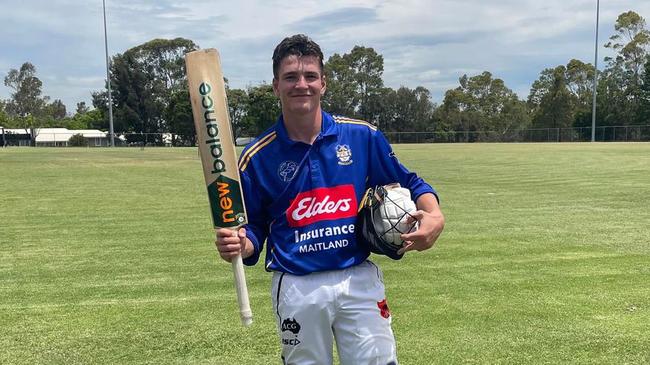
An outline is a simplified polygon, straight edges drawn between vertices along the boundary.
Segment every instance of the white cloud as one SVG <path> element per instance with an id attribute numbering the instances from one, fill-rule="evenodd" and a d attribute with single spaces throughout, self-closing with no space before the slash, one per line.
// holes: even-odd
<path id="1" fill-rule="evenodd" d="M 89 86 L 94 86 L 98 84 L 104 83 L 106 79 L 105 77 L 99 77 L 95 76 L 87 77 L 77 77 L 67 76 L 69 77 L 65 77 L 65 83 L 70 84 L 68 85 Z"/>
<path id="2" fill-rule="evenodd" d="M 330 1 L 308 0 L 297 3 L 284 0 L 254 0 L 201 2 L 196 0 L 106 0 L 107 12 L 109 52 L 113 55 L 155 38 L 185 37 L 193 40 L 202 47 L 215 47 L 221 50 L 226 75 L 234 87 L 244 87 L 272 79 L 270 57 L 276 43 L 285 36 L 304 31 L 322 45 L 325 55 L 349 52 L 354 45 L 372 47 L 385 57 L 384 79 L 388 86 L 428 87 L 438 103 L 445 90 L 455 87 L 461 74 L 474 75 L 486 70 L 503 79 L 509 87 L 524 98 L 541 69 L 567 63 L 572 57 L 593 63 L 595 0 L 464 0 L 334 0 Z M 0 20 L 0 76 L 27 61 L 34 63 L 44 84 L 44 94 L 61 99 L 70 109 L 80 100 L 90 101 L 90 93 L 104 87 L 105 68 L 102 9 L 101 2 L 81 2 L 77 0 L 4 0 Z M 609 0 L 601 3 L 600 45 L 614 32 L 613 25 L 619 13 L 633 9 L 650 21 L 650 1 L 626 0 Z M 0 98 L 8 98 L 9 90 L 0 84 Z M 608 53 L 601 47 L 601 57 Z"/>
<path id="3" fill-rule="evenodd" d="M 424 71 L 417 76 L 417 80 L 418 79 L 422 81 L 432 81 L 439 78 L 441 74 L 441 71 L 437 69 L 432 69 L 434 70 L 430 70 Z"/>

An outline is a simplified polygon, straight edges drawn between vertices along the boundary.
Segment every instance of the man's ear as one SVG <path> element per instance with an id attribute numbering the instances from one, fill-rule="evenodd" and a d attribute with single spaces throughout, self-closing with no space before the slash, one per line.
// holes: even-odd
<path id="1" fill-rule="evenodd" d="M 326 77 L 324 74 L 322 77 L 322 84 L 321 88 L 320 93 L 321 96 L 325 94 L 326 88 Z"/>
<path id="2" fill-rule="evenodd" d="M 275 78 L 274 77 L 272 83 L 273 91 L 276 97 L 279 97 L 278 86 L 278 80 Z"/>

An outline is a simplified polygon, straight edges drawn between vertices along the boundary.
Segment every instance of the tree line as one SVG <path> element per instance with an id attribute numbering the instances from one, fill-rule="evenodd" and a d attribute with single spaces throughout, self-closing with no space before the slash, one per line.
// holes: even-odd
<path id="1" fill-rule="evenodd" d="M 556 128 L 587 127 L 591 125 L 595 66 L 576 59 L 568 60 L 566 64 L 542 70 L 537 80 L 533 82 L 527 99 L 523 100 L 500 79 L 485 71 L 477 75 L 460 77 L 456 88 L 446 91 L 440 104 L 433 104 L 429 90 L 422 86 L 390 88 L 383 83 L 384 59 L 372 47 L 355 46 L 349 53 L 332 55 L 324 63 L 329 88 L 323 99 L 323 108 L 332 113 L 372 121 L 384 132 L 415 131 L 452 135 L 470 130 L 475 141 L 517 140 L 525 130 L 533 128 Z M 174 133 L 177 145 L 193 145 L 195 135 L 184 67 L 184 53 L 200 48 L 193 41 L 182 38 L 170 39 L 155 39 L 111 57 L 110 72 L 115 133 L 128 133 L 129 142 L 137 142 L 146 133 Z M 618 15 L 612 35 L 604 46 L 613 51 L 613 57 L 605 57 L 605 68 L 599 72 L 596 105 L 599 125 L 622 126 L 650 124 L 650 32 L 646 28 L 645 19 L 632 10 Z M 83 102 L 78 103 L 74 113 L 68 113 L 61 100 L 42 95 L 42 82 L 37 78 L 35 66 L 27 62 L 18 69 L 10 69 L 3 83 L 12 90 L 11 98 L 0 101 L 0 126 L 22 128 L 34 135 L 40 127 L 66 127 L 70 129 L 108 129 L 108 94 L 105 89 L 92 92 L 92 109 Z M 266 83 L 241 89 L 230 88 L 226 79 L 229 109 L 236 137 L 257 135 L 274 123 L 281 110 L 270 84 Z"/>

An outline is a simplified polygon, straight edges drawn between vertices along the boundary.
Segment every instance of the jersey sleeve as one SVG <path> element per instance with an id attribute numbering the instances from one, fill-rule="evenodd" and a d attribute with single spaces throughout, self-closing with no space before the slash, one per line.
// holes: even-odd
<path id="1" fill-rule="evenodd" d="M 262 205 L 263 200 L 259 193 L 261 189 L 255 186 L 250 176 L 245 172 L 240 173 L 248 221 L 248 225 L 245 225 L 247 238 L 251 241 L 254 247 L 254 253 L 249 258 L 243 259 L 243 263 L 248 266 L 255 265 L 258 261 L 265 241 L 268 235 L 268 222 L 267 215 Z"/>
<path id="2" fill-rule="evenodd" d="M 398 160 L 386 138 L 379 130 L 371 132 L 369 164 L 369 172 L 368 187 L 372 187 L 378 185 L 382 185 L 399 182 L 401 186 L 408 188 L 410 190 L 414 203 L 422 195 L 426 193 L 431 193 L 439 200 L 438 195 L 434 188 L 415 173 L 410 171 L 403 165 Z"/>

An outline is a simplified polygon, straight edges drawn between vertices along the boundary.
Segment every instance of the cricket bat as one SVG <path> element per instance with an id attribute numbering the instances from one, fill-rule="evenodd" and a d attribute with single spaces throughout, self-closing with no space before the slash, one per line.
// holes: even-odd
<path id="1" fill-rule="evenodd" d="M 247 222 L 246 214 L 230 120 L 223 76 L 219 54 L 216 49 L 206 49 L 186 53 L 185 58 L 190 97 L 199 150 L 215 229 L 220 228 L 228 228 L 236 231 Z M 252 313 L 250 307 L 242 259 L 241 254 L 231 260 L 241 319 L 244 326 L 249 326 L 252 322 Z"/>

